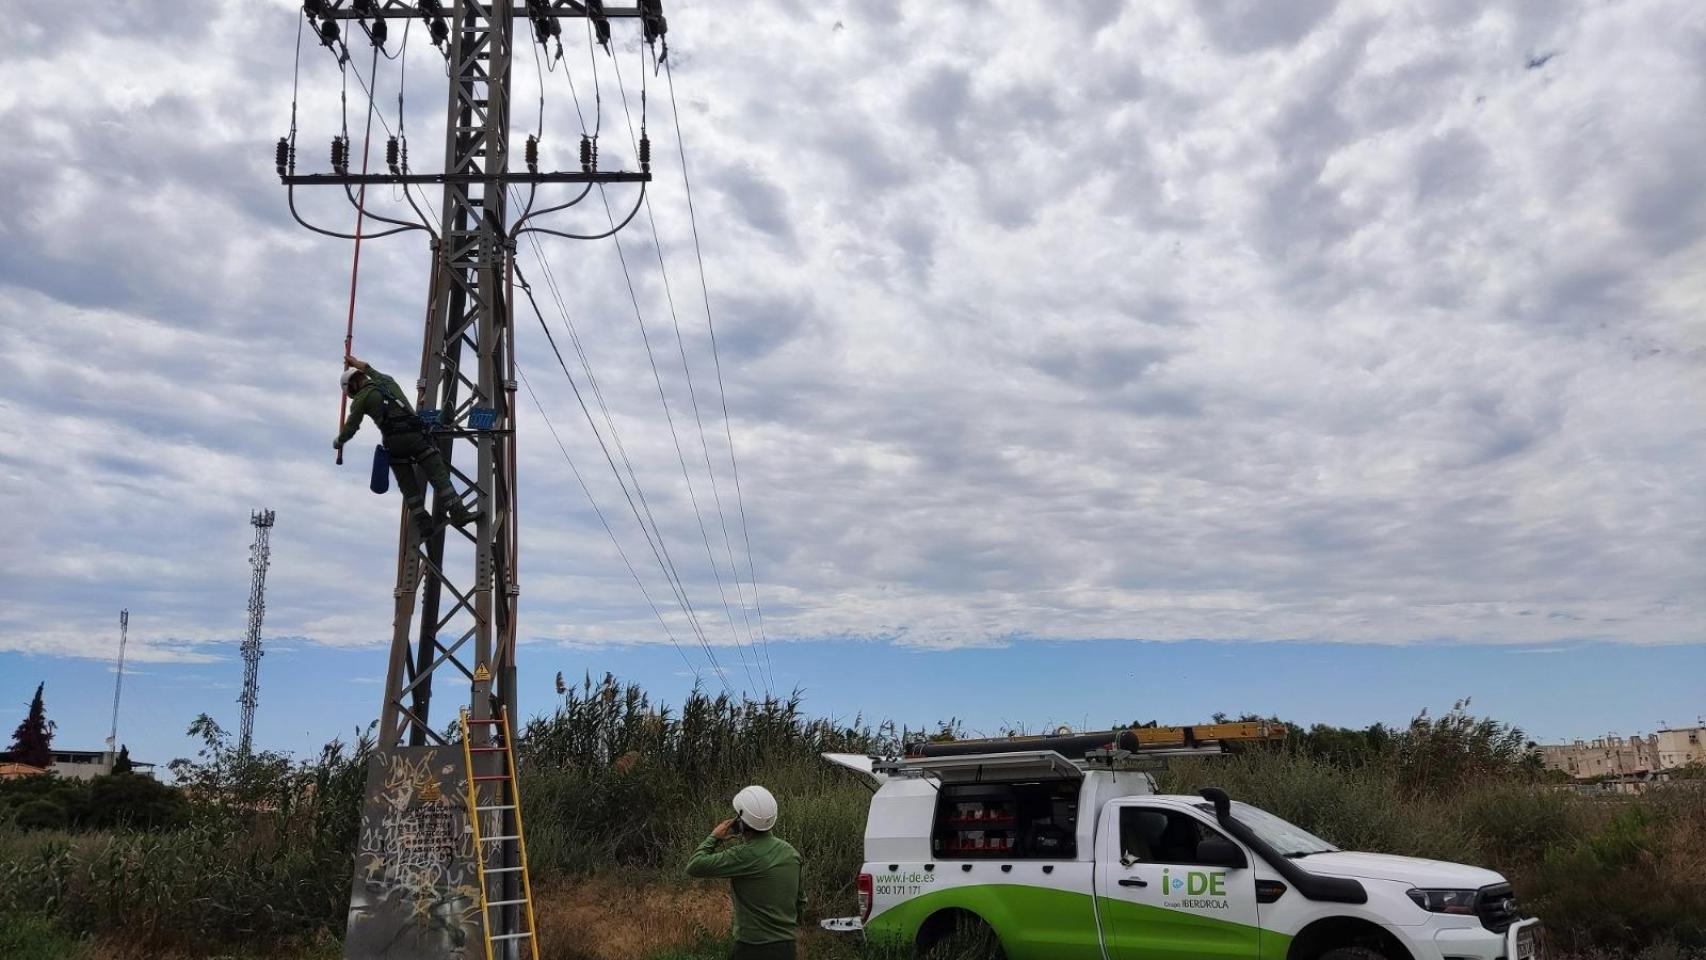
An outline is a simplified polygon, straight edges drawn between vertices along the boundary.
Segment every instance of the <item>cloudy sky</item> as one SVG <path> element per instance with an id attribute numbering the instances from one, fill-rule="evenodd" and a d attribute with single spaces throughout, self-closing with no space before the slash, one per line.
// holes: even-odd
<path id="1" fill-rule="evenodd" d="M 633 299 L 614 243 L 547 239 L 541 247 L 704 628 L 735 688 L 804 685 L 840 712 L 929 704 L 951 664 L 989 664 L 1014 697 L 978 721 L 1075 716 L 1070 684 L 1023 684 L 1057 660 L 1176 656 L 1114 641 L 1171 641 L 1209 656 L 1313 657 L 1366 687 L 1469 647 L 1489 673 L 1565 663 L 1522 721 L 1588 734 L 1543 711 L 1595 684 L 1594 663 L 1655 655 L 1649 677 L 1702 666 L 1706 599 L 1706 8 L 1683 0 L 916 3 L 672 3 L 670 48 L 767 645 L 750 646 L 747 568 L 665 77 L 644 76 L 658 178 L 651 208 L 621 238 Z M 253 507 L 277 510 L 261 703 L 340 703 L 319 723 L 353 727 L 376 708 L 392 585 L 396 501 L 366 492 L 367 429 L 341 469 L 331 457 L 350 247 L 294 225 L 272 169 L 272 141 L 289 129 L 297 13 L 283 0 L 197 0 L 172 7 L 134 0 L 87 15 L 27 4 L 0 29 L 0 463 L 0 704 L 53 680 L 69 735 L 94 747 L 103 735 L 118 608 L 133 610 L 131 654 L 169 752 L 194 709 L 233 712 Z M 678 642 L 674 649 L 534 408 L 522 406 L 523 664 L 537 678 L 624 665 L 674 692 L 710 672 L 531 313 L 518 321 L 521 367 Z M 590 58 L 574 26 L 561 64 L 541 74 L 525 41 L 516 62 L 515 137 L 539 131 L 547 168 L 573 166 L 581 122 L 602 116 L 604 166 L 632 166 L 616 69 L 637 124 L 642 76 L 631 25 L 617 24 L 620 59 Z M 417 233 L 364 248 L 355 352 L 409 382 L 417 359 L 429 256 Z M 429 170 L 442 152 L 443 62 L 416 31 L 406 61 L 379 61 L 381 118 L 395 128 L 399 83 L 415 167 Z M 322 171 L 346 83 L 331 55 L 307 41 L 300 55 L 300 168 Z M 1475 691 L 1469 682 L 1420 691 L 1376 716 L 1325 700 L 1322 716 L 1367 723 Z M 1631 679 L 1604 719 L 1651 727 L 1656 709 Z M 1259 674 L 1178 709 L 1265 702 Z M 314 220 L 347 231 L 354 215 L 340 196 L 305 198 Z M 886 665 L 881 696 L 838 683 L 851 663 Z M 638 325 L 647 331 L 683 453 L 678 457 Z M 350 75 L 348 115 L 358 151 L 367 97 Z M 557 226 L 588 232 L 605 211 L 584 203 Z M 1697 693 L 1677 692 L 1671 720 L 1706 709 Z M 564 320 L 540 284 L 545 317 L 563 343 Z M 524 242 L 520 268 L 542 281 L 539 255 Z M 1129 713 L 1114 690 L 1092 712 Z"/>

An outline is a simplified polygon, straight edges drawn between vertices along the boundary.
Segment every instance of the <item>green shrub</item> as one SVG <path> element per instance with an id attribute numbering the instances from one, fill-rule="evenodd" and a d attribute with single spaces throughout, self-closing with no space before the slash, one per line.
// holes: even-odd
<path id="1" fill-rule="evenodd" d="M 334 741 L 316 761 L 299 763 L 272 754 L 238 758 L 222 730 L 204 718 L 195 728 L 205 739 L 199 759 L 174 763 L 173 770 L 190 785 L 189 793 L 131 774 L 99 778 L 87 787 L 85 811 L 72 833 L 42 831 L 0 836 L 0 915 L 48 917 L 69 934 L 121 938 L 131 945 L 161 951 L 237 947 L 263 949 L 306 942 L 321 943 L 341 934 L 346 916 L 368 741 L 360 737 L 353 751 Z M 33 810 L 43 799 L 27 801 L 20 812 Z"/>
<path id="2" fill-rule="evenodd" d="M 150 830 L 166 829 L 180 824 L 188 809 L 179 790 L 142 774 L 124 773 L 83 780 L 44 775 L 0 782 L 0 823 L 7 822 L 21 829 L 110 829 L 119 827 Z"/>
<path id="3" fill-rule="evenodd" d="M 0 914 L 0 956 L 12 960 L 79 960 L 90 955 L 91 951 L 88 946 L 61 930 L 48 918 L 38 915 L 12 915 Z"/>
<path id="4" fill-rule="evenodd" d="M 83 818 L 84 825 L 96 829 L 127 828 L 143 830 L 161 830 L 179 825 L 186 816 L 186 806 L 180 791 L 143 775 L 125 773 L 95 778 L 90 784 L 87 810 Z"/>
<path id="5" fill-rule="evenodd" d="M 45 830 L 62 829 L 69 825 L 69 815 L 64 807 L 50 799 L 42 798 L 25 801 L 18 809 L 13 820 L 19 828 Z"/>
<path id="6" fill-rule="evenodd" d="M 1638 801 L 1619 801 L 1596 829 L 1563 840 L 1546 849 L 1524 878 L 1523 893 L 1552 929 L 1553 935 L 1565 948 L 1583 952 L 1610 947 L 1638 948 L 1669 943 L 1681 949 L 1706 950 L 1706 823 L 1706 791 L 1682 788 L 1658 791 Z"/>

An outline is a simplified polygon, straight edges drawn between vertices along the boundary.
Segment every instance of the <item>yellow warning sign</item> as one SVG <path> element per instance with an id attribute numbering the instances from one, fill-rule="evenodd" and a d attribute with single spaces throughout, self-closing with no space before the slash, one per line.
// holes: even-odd
<path id="1" fill-rule="evenodd" d="M 420 797 L 423 803 L 434 803 L 439 802 L 442 798 L 441 791 L 437 781 L 433 779 L 428 779 L 424 783 L 420 792 Z"/>
<path id="2" fill-rule="evenodd" d="M 485 682 L 490 680 L 491 674 L 485 663 L 477 664 L 473 677 L 475 682 Z"/>

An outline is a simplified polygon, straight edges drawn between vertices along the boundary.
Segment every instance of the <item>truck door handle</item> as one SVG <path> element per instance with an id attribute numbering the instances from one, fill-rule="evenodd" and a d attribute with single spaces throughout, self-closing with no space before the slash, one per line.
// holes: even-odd
<path id="1" fill-rule="evenodd" d="M 1129 887 L 1148 887 L 1147 881 L 1141 878 L 1135 877 L 1126 877 L 1118 880 L 1118 885 Z"/>

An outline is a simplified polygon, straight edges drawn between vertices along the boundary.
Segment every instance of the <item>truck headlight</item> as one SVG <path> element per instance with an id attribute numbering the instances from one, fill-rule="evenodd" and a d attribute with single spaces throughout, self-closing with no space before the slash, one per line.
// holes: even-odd
<path id="1" fill-rule="evenodd" d="M 1407 891 L 1408 897 L 1422 909 L 1431 913 L 1438 913 L 1464 915 L 1474 915 L 1478 891 L 1471 889 L 1431 889 L 1413 888 Z"/>

